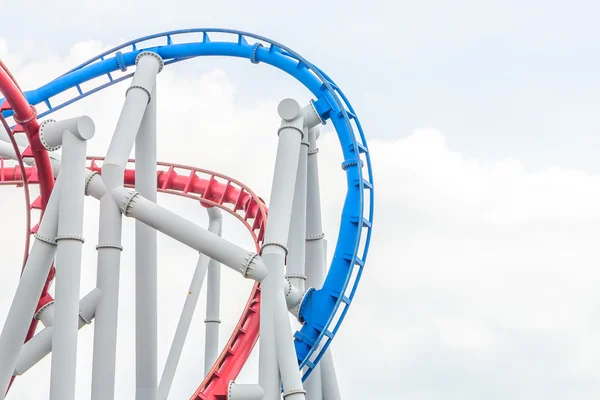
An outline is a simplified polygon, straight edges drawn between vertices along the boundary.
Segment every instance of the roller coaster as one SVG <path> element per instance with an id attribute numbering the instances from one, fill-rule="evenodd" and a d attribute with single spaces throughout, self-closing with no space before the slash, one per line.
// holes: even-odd
<path id="1" fill-rule="evenodd" d="M 98 400 L 115 399 L 116 346 L 123 217 L 135 218 L 136 399 L 167 400 L 204 281 L 206 286 L 204 377 L 190 399 L 340 400 L 340 393 L 330 347 L 352 303 L 366 262 L 372 229 L 374 200 L 370 154 L 359 118 L 339 86 L 324 72 L 292 50 L 263 36 L 227 29 L 187 29 L 146 36 L 115 47 L 79 65 L 35 90 L 23 91 L 7 66 L 0 62 L 0 158 L 0 184 L 22 186 L 27 203 L 27 232 L 21 277 L 0 335 L 0 392 L 10 399 L 12 382 L 46 356 L 51 355 L 50 400 L 75 400 L 78 330 L 93 322 L 94 332 L 91 399 Z M 232 177 L 204 169 L 157 161 L 157 82 L 164 67 L 198 57 L 237 57 L 275 67 L 301 83 L 315 97 L 304 106 L 290 98 L 280 101 L 277 111 L 282 122 L 277 132 L 277 151 L 269 203 L 265 202 L 247 186 Z M 199 257 L 162 375 L 157 362 L 157 236 L 158 231 L 198 251 Z M 332 123 L 344 158 L 339 161 L 347 179 L 339 232 L 330 266 L 326 266 L 327 243 L 323 232 L 317 144 L 322 124 Z M 44 117 L 126 79 L 130 82 L 106 157 L 87 156 L 87 142 L 95 136 L 95 123 L 85 115 L 58 121 Z M 235 329 L 219 354 L 220 292 L 222 265 L 255 282 Z M 84 247 L 83 216 L 85 195 L 99 200 L 96 288 L 80 299 L 81 261 Z M 209 226 L 205 228 L 157 204 L 157 192 L 197 200 L 208 212 Z M 222 212 L 231 214 L 248 230 L 256 246 L 247 250 L 223 237 Z M 258 382 L 240 383 L 235 381 L 257 342 L 259 351 Z M 301 322 L 301 328 L 293 334 L 290 316 Z M 136 159 L 129 159 L 134 148 Z"/>

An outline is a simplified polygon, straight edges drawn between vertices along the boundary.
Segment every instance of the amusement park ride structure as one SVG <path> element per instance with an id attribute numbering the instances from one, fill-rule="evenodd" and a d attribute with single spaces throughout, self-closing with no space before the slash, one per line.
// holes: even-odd
<path id="1" fill-rule="evenodd" d="M 157 34 L 123 44 L 84 63 L 36 90 L 23 92 L 4 64 L 0 65 L 1 119 L 0 158 L 0 183 L 24 186 L 28 207 L 28 231 L 23 271 L 0 336 L 0 391 L 9 399 L 11 382 L 51 352 L 50 400 L 74 400 L 78 329 L 94 321 L 92 400 L 115 399 L 116 348 L 122 216 L 135 218 L 136 368 L 136 399 L 167 399 L 205 278 L 207 282 L 204 378 L 191 399 L 340 400 L 330 346 L 352 302 L 365 264 L 372 229 L 373 209 L 373 179 L 368 148 L 357 115 L 338 86 L 317 67 L 281 44 L 253 34 L 223 29 L 191 29 Z M 165 66 L 199 56 L 231 56 L 274 66 L 301 82 L 315 97 L 309 104 L 301 105 L 291 98 L 281 101 L 277 110 L 281 120 L 271 194 L 268 206 L 246 186 L 232 178 L 208 170 L 156 162 L 157 76 Z M 157 356 L 157 231 L 169 236 L 200 253 L 167 360 L 159 378 Z M 326 268 L 326 243 L 322 229 L 318 165 L 319 125 L 332 122 L 341 146 L 347 188 L 338 237 L 330 267 Z M 80 99 L 131 77 L 131 81 L 105 158 L 87 157 L 85 144 L 95 135 L 95 125 L 87 115 L 60 121 L 39 119 Z M 256 282 L 235 330 L 218 356 L 220 273 L 221 264 Z M 83 214 L 85 194 L 100 200 L 99 235 L 97 246 L 97 288 L 79 299 L 83 242 Z M 209 213 L 209 228 L 204 228 L 156 204 L 158 191 L 199 200 Z M 234 215 L 248 230 L 257 246 L 247 250 L 222 237 L 222 210 Z M 259 338 L 259 380 L 245 385 L 234 382 Z M 55 102 L 55 96 L 74 88 L 78 92 L 67 101 Z M 290 313 L 303 325 L 293 336 Z M 39 185 L 39 197 L 31 200 L 29 191 L 32 184 Z M 39 213 L 40 223 L 31 227 L 31 213 Z M 228 40 L 214 40 L 213 33 L 227 34 Z M 48 292 L 55 279 L 54 298 Z M 128 160 L 135 147 L 136 160 Z M 38 332 L 38 320 L 45 326 Z"/>

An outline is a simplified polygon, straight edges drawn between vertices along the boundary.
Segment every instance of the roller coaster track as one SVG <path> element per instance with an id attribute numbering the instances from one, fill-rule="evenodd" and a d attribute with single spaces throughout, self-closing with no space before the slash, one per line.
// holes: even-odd
<path id="1" fill-rule="evenodd" d="M 202 56 L 225 56 L 249 59 L 254 64 L 265 63 L 284 71 L 304 85 L 315 97 L 313 105 L 323 121 L 331 121 L 337 133 L 344 159 L 341 165 L 346 174 L 347 190 L 341 218 L 340 230 L 331 265 L 323 287 L 318 289 L 310 288 L 301 305 L 299 319 L 304 325 L 294 335 L 298 361 L 305 379 L 323 356 L 342 323 L 356 292 L 366 262 L 372 229 L 374 200 L 370 155 L 362 127 L 350 103 L 339 87 L 323 72 L 289 48 L 261 36 L 239 31 L 220 29 L 189 29 L 162 33 L 133 40 L 103 53 L 85 62 L 45 85 L 22 96 L 0 72 L 0 90 L 7 99 L 0 103 L 6 117 L 14 114 L 17 124 L 27 135 L 31 145 L 24 155 L 34 157 L 41 196 L 33 202 L 43 210 L 52 188 L 53 179 L 48 156 L 41 145 L 37 132 L 39 128 L 32 105 L 39 109 L 38 117 L 42 117 L 133 76 L 126 70 L 134 65 L 136 56 L 142 51 L 151 51 L 160 55 L 167 65 Z M 69 91 L 72 95 L 71 99 L 55 102 L 56 95 Z M 199 388 L 193 399 L 205 399 Z M 258 325 L 255 333 L 245 330 L 246 335 L 258 335 Z M 247 307 L 257 307 L 251 298 Z M 236 358 L 241 365 L 246 361 Z"/>

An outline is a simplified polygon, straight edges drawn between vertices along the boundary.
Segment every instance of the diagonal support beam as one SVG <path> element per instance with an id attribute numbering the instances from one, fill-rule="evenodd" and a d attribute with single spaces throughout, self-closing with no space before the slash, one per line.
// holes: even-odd
<path id="1" fill-rule="evenodd" d="M 0 337 L 0 399 L 6 393 L 28 330 L 37 305 L 40 294 L 45 283 L 56 251 L 56 244 L 55 240 L 57 233 L 59 201 L 60 194 L 58 189 L 62 185 L 60 176 L 50 197 L 50 198 L 45 212 L 24 269 Z"/>
<path id="2" fill-rule="evenodd" d="M 186 339 L 191 323 L 205 277 L 211 260 L 205 254 L 200 254 L 179 321 L 160 382 L 158 393 L 158 399 L 163 400 L 167 399 Z M 218 234 L 221 229 L 221 222 L 213 219 L 209 223 L 208 231 L 214 234 Z"/>
<path id="3" fill-rule="evenodd" d="M 97 310 L 94 337 L 92 380 L 92 400 L 113 400 L 115 387 L 116 348 L 120 257 L 122 249 L 121 242 L 122 219 L 120 210 L 108 192 L 105 192 L 100 201 L 100 217 L 98 255 L 97 287 L 104 293 Z M 122 186 L 124 179 L 124 170 L 148 104 L 151 102 L 151 95 L 157 74 L 161 71 L 163 64 L 162 60 L 155 52 L 141 52 L 136 59 L 137 68 L 131 84 L 126 93 L 126 99 L 102 168 L 102 178 L 108 190 Z"/>

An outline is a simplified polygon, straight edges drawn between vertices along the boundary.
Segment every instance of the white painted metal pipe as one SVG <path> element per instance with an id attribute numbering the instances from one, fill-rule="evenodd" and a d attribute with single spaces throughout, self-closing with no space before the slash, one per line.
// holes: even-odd
<path id="1" fill-rule="evenodd" d="M 17 135 L 19 134 L 13 136 L 15 140 L 19 146 L 24 148 L 28 146 L 29 146 L 29 142 L 26 136 L 24 135 Z M 5 130 L 3 126 L 0 126 L 0 141 L 10 144 L 11 144 L 11 141 L 9 135 L 13 134 Z"/>
<path id="2" fill-rule="evenodd" d="M 298 316 L 299 306 L 303 298 L 304 294 L 299 288 L 292 284 L 291 279 L 286 277 L 284 280 L 284 291 L 286 306 L 289 311 L 295 316 Z"/>
<path id="3" fill-rule="evenodd" d="M 13 147 L 11 143 L 0 139 L 0 157 L 13 160 L 17 160 Z M 58 171 L 60 167 L 60 159 L 57 154 L 49 154 L 50 161 L 53 171 L 55 178 L 58 174 Z M 23 160 L 24 164 L 31 166 L 35 165 L 33 157 L 24 157 Z M 19 150 L 22 155 L 28 145 L 27 139 L 25 138 L 25 143 L 19 145 Z M 15 138 L 21 138 L 22 136 L 18 135 L 14 135 Z M 18 141 L 18 143 L 22 143 L 22 141 Z"/>
<path id="4" fill-rule="evenodd" d="M 69 132 L 81 141 L 85 141 L 89 140 L 93 137 L 95 130 L 94 124 L 91 118 L 86 116 L 82 116 L 64 120 L 61 121 L 49 120 L 44 121 L 40 126 L 39 133 L 40 141 L 48 151 L 54 151 L 64 145 L 64 134 L 67 130 Z"/>
<path id="5" fill-rule="evenodd" d="M 69 182 L 60 187 L 61 191 L 59 209 L 58 231 L 56 239 L 57 244 L 54 319 L 54 330 L 52 344 L 54 351 L 52 359 L 50 394 L 50 400 L 74 400 L 75 392 L 79 311 L 79 299 L 83 237 L 83 227 L 86 157 L 87 140 L 94 136 L 94 124 L 88 116 L 65 121 L 68 123 L 54 123 L 46 124 L 45 137 L 48 141 L 45 145 L 63 145 L 62 171 L 63 182 Z M 42 137 L 42 128 L 39 135 Z"/>
<path id="6" fill-rule="evenodd" d="M 104 181 L 99 173 L 88 170 L 86 170 L 86 195 L 92 196 L 98 200 L 100 200 L 107 191 Z"/>
<path id="7" fill-rule="evenodd" d="M 305 255 L 307 282 L 306 283 L 307 287 L 321 288 L 324 281 L 326 272 L 325 255 L 323 245 L 324 234 L 322 225 L 320 192 L 318 168 L 318 149 L 316 145 L 316 141 L 319 134 L 318 128 L 313 128 L 308 131 L 308 138 L 309 144 L 307 166 L 307 197 L 306 220 L 306 240 Z"/>
<path id="8" fill-rule="evenodd" d="M 104 165 L 111 164 L 120 165 L 124 166 L 130 155 L 134 145 L 135 140 L 148 104 L 150 104 L 152 99 L 151 94 L 155 84 L 157 74 L 162 70 L 163 62 L 158 54 L 151 52 L 142 52 L 137 56 L 136 61 L 137 68 L 134 74 L 131 84 L 126 93 L 126 100 L 113 137 L 118 140 L 113 139 L 110 143 Z"/>
<path id="9" fill-rule="evenodd" d="M 230 242 L 182 217 L 156 204 L 149 201 L 135 192 L 119 186 L 110 192 L 115 201 L 126 216 L 134 218 L 183 243 L 231 268 L 246 277 L 261 282 L 267 274 L 267 270 L 260 256 L 246 250 L 235 244 Z"/>
<path id="10" fill-rule="evenodd" d="M 292 400 L 305 400 L 305 391 L 302 384 L 301 375 L 298 366 L 298 362 L 293 340 L 291 325 L 283 293 L 276 297 L 274 312 L 275 330 L 275 336 L 277 355 L 277 359 L 279 366 L 284 393 L 284 398 Z"/>
<path id="11" fill-rule="evenodd" d="M 59 197 L 59 190 L 61 183 L 60 177 L 55 184 L 55 189 L 52 193 L 33 244 L 5 322 L 0 338 L 0 397 L 3 397 L 6 392 L 33 316 L 41 293 L 50 269 L 56 249 L 55 239 L 57 234 Z"/>
<path id="12" fill-rule="evenodd" d="M 327 349 L 319 364 L 321 372 L 322 387 L 323 395 L 323 400 L 341 400 L 341 396 L 332 355 L 331 352 L 331 347 Z"/>
<path id="13" fill-rule="evenodd" d="M 52 337 L 54 328 L 51 326 L 45 328 L 34 336 L 31 340 L 25 343 L 19 355 L 18 361 L 15 370 L 14 375 L 19 375 L 23 374 L 49 354 L 52 350 Z M 102 294 L 100 290 L 95 288 L 79 301 L 79 315 L 78 328 L 80 329 L 84 326 L 91 323 L 95 315 L 96 308 Z"/>
<path id="14" fill-rule="evenodd" d="M 307 155 L 309 143 L 308 138 L 304 138 L 301 143 L 294 194 L 292 213 L 288 244 L 289 253 L 287 257 L 287 276 L 291 283 L 299 292 L 304 293 L 306 276 L 305 269 L 305 249 L 306 227 L 306 206 L 307 184 Z M 298 299 L 296 304 L 289 304 L 290 296 L 285 296 L 288 301 L 288 308 L 291 309 L 293 314 L 297 315 L 301 299 Z"/>
<path id="15" fill-rule="evenodd" d="M 233 381 L 231 381 L 228 387 L 228 391 L 227 400 L 262 400 L 264 397 L 264 390 L 259 385 L 255 384 L 237 384 Z"/>
<path id="16" fill-rule="evenodd" d="M 321 370 L 320 368 L 322 360 L 313 370 L 306 380 L 303 382 L 306 393 L 306 400 L 324 400 L 322 382 Z"/>
<path id="17" fill-rule="evenodd" d="M 94 334 L 92 386 L 92 400 L 113 399 L 114 395 L 116 352 L 118 298 L 119 288 L 119 270 L 121 246 L 121 217 L 119 208 L 114 202 L 111 195 L 107 193 L 100 198 L 100 221 L 97 251 L 98 251 L 97 287 L 104 293 L 96 311 L 96 320 L 94 326 Z"/>
<path id="18" fill-rule="evenodd" d="M 183 349 L 198 300 L 210 259 L 205 254 L 200 254 L 184 305 L 174 337 L 165 365 L 158 390 L 158 399 L 163 400 L 167 399 Z M 220 228 L 220 223 L 214 220 L 209 222 L 209 232 L 218 233 Z"/>
<path id="19" fill-rule="evenodd" d="M 326 241 L 324 237 L 322 225 L 320 193 L 318 169 L 318 155 L 317 140 L 319 136 L 319 131 L 316 127 L 308 131 L 308 139 L 310 146 L 308 151 L 307 178 L 307 226 L 306 249 L 306 262 L 307 286 L 319 289 L 323 285 L 326 274 Z M 304 383 L 307 394 L 307 400 L 339 400 L 339 391 L 335 377 L 335 371 L 329 348 L 321 361 L 315 368 Z"/>
<path id="20" fill-rule="evenodd" d="M 156 230 L 136 220 L 135 227 L 135 255 L 136 337 L 136 400 L 155 400 L 157 395 L 158 379 L 158 368 L 157 353 L 158 341 L 157 337 L 158 319 L 157 288 L 157 234 Z M 135 189 L 147 199 L 153 202 L 157 202 L 157 187 L 156 183 L 157 171 L 156 83 L 154 83 L 150 102 L 147 107 L 135 142 Z"/>
<path id="21" fill-rule="evenodd" d="M 206 376 L 214 364 L 217 359 L 219 347 L 220 303 L 220 288 L 221 266 L 218 260 L 210 259 L 208 266 L 207 279 L 207 298 L 205 324 L 205 345 L 204 368 L 204 376 Z M 215 221 L 219 223 L 218 235 L 222 237 L 222 214 L 218 207 L 212 207 L 207 209 L 210 221 Z"/>
<path id="22" fill-rule="evenodd" d="M 280 377 L 279 368 L 277 362 L 277 352 L 275 342 L 275 325 L 273 312 L 274 308 L 274 302 L 277 301 L 277 277 L 270 277 L 271 269 L 268 276 L 262 281 L 261 286 L 260 323 L 259 350 L 259 384 L 265 393 L 263 400 L 280 400 Z M 273 254 L 263 251 L 261 255 L 265 265 L 276 265 L 280 262 L 281 258 L 279 254 Z M 275 221 L 271 213 L 269 221 Z M 283 271 L 283 262 L 279 266 Z M 272 250 L 278 250 L 274 246 Z"/>
<path id="23" fill-rule="evenodd" d="M 281 395 L 277 369 L 273 365 L 278 365 L 284 392 L 288 394 L 287 400 L 304 399 L 300 374 L 296 359 L 284 295 L 281 290 L 281 282 L 284 278 L 285 258 L 287 254 L 286 246 L 288 242 L 295 186 L 301 142 L 304 136 L 304 122 L 299 105 L 295 100 L 285 99 L 278 105 L 278 112 L 283 121 L 278 133 L 279 137 L 270 202 L 269 219 L 266 230 L 262 256 L 269 273 L 266 279 L 262 282 L 261 293 L 261 301 L 259 363 L 259 382 L 265 393 L 264 400 L 279 400 Z M 294 353 L 291 362 L 295 364 L 290 368 L 290 350 Z M 284 322 L 281 316 L 282 308 L 284 312 Z"/>
<path id="24" fill-rule="evenodd" d="M 2 140 L 0 140 L 0 157 L 15 160 L 17 158 L 13 147 L 11 143 L 6 142 Z M 25 147 L 21 146 L 18 146 L 21 153 L 25 150 Z"/>
<path id="25" fill-rule="evenodd" d="M 34 316 L 34 318 L 42 322 L 46 328 L 54 324 L 54 299 L 52 301 L 46 304 L 40 309 L 38 310 Z"/>
<path id="26" fill-rule="evenodd" d="M 109 193 L 105 193 L 100 200 L 100 218 L 98 256 L 98 273 L 97 284 L 104 294 L 97 310 L 94 338 L 94 349 L 92 379 L 92 400 L 114 400 L 116 349 L 119 275 L 121 244 L 121 212 Z M 108 190 L 122 186 L 124 178 L 124 169 L 132 149 L 146 109 L 151 100 L 151 95 L 156 77 L 163 65 L 162 60 L 157 54 L 149 52 L 141 52 L 136 59 L 137 68 L 131 84 L 126 94 L 126 99 L 102 168 L 102 178 Z"/>

